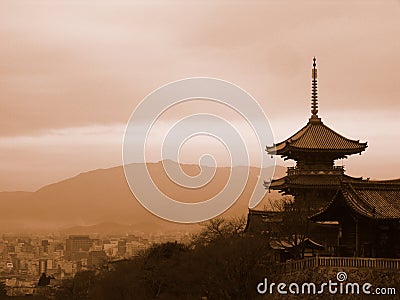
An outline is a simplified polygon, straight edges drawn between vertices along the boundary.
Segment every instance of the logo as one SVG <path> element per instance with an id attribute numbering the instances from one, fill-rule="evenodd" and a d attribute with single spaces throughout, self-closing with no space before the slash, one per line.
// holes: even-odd
<path id="1" fill-rule="evenodd" d="M 250 193 L 249 207 L 254 207 L 260 202 L 265 194 L 264 180 L 268 181 L 272 178 L 276 160 L 267 156 L 264 150 L 266 145 L 272 145 L 274 141 L 272 131 L 265 113 L 256 100 L 238 86 L 223 80 L 211 78 L 189 78 L 167 84 L 157 89 L 144 98 L 134 110 L 125 130 L 123 146 L 123 164 L 126 180 L 136 199 L 150 212 L 166 220 L 183 223 L 194 223 L 207 220 L 217 216 L 225 211 L 235 203 L 244 190 L 249 178 L 250 166 L 257 168 L 256 182 Z M 152 174 L 148 164 L 151 160 L 149 153 L 159 153 L 163 168 L 164 175 L 179 188 L 199 193 L 216 179 L 219 167 L 229 168 L 229 177 L 223 187 L 216 193 L 197 202 L 179 201 L 162 189 L 158 174 Z M 220 146 L 207 146 L 207 142 L 201 145 L 204 152 L 199 155 L 198 160 L 201 169 L 200 174 L 193 176 L 185 173 L 181 166 L 180 154 L 186 145 L 200 137 L 210 139 Z M 212 152 L 218 147 L 224 149 L 229 165 L 218 166 L 217 154 Z M 175 109 L 179 118 L 165 123 L 166 116 Z M 186 107 L 199 107 L 199 110 L 183 115 L 184 109 L 179 110 L 179 106 Z M 207 111 L 207 108 L 214 108 L 214 111 Z M 171 160 L 179 163 L 165 163 Z M 157 129 L 163 129 L 156 135 Z"/>
<path id="2" fill-rule="evenodd" d="M 352 294 L 361 295 L 396 295 L 396 287 L 373 287 L 371 283 L 367 282 L 360 283 L 354 282 L 349 282 L 343 283 L 348 279 L 347 272 L 340 271 L 336 275 L 337 282 L 330 280 L 326 282 L 317 283 L 313 282 L 308 282 L 300 283 L 292 282 L 288 283 L 282 282 L 277 283 L 268 281 L 268 278 L 264 278 L 263 281 L 259 282 L 256 287 L 258 293 L 263 295 L 266 294 L 272 294 L 276 293 L 282 295 L 286 294 L 307 295 L 314 295 L 329 294 L 333 295 L 337 294 L 354 295 Z"/>
<path id="3" fill-rule="evenodd" d="M 348 273 L 341 271 L 337 273 L 336 277 L 339 282 L 342 282 L 347 280 L 347 274 Z"/>

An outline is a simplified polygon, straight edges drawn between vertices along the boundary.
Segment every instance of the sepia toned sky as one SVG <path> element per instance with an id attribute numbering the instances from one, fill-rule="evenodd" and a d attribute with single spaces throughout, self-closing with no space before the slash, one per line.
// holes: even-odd
<path id="1" fill-rule="evenodd" d="M 361 156 L 357 155 L 343 162 L 349 175 L 377 178 L 400 178 L 400 165 L 398 151 L 400 147 L 400 1 L 128 1 L 1 1 L 0 13 L 0 191 L 34 190 L 42 186 L 89 170 L 120 165 L 123 135 L 127 121 L 137 104 L 154 89 L 171 81 L 194 76 L 216 77 L 232 82 L 249 92 L 261 105 L 269 119 L 277 142 L 289 136 L 306 124 L 310 114 L 311 65 L 313 56 L 317 56 L 320 115 L 325 124 L 347 137 L 368 142 L 369 147 Z M 198 161 L 187 152 L 186 161 Z M 192 146 L 197 149 L 208 146 L 200 144 Z"/>

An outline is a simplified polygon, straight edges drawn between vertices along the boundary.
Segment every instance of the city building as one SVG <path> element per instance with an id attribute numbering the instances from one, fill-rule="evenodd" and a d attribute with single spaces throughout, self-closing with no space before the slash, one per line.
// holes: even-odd
<path id="1" fill-rule="evenodd" d="M 66 249 L 65 256 L 67 260 L 72 261 L 77 261 L 82 259 L 83 258 L 87 258 L 89 251 L 92 246 L 93 242 L 87 235 L 71 235 L 66 241 Z"/>
<path id="2" fill-rule="evenodd" d="M 92 250 L 94 251 L 89 251 L 87 262 L 87 266 L 90 268 L 93 268 L 101 266 L 104 264 L 108 261 L 108 258 L 104 250 Z"/>

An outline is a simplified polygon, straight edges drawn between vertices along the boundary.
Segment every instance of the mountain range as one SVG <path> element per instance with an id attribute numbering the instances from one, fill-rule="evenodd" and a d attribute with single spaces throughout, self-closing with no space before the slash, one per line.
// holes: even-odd
<path id="1" fill-rule="evenodd" d="M 147 211 L 135 198 L 127 184 L 122 166 L 93 170 L 59 182 L 47 185 L 34 192 L 0 192 L 0 232 L 25 232 L 46 231 L 50 232 L 63 231 L 72 228 L 74 232 L 99 231 L 113 228 L 117 231 L 124 231 L 135 230 L 147 232 L 189 231 L 197 226 L 178 224 L 164 220 Z M 146 164 L 158 187 L 172 198 L 180 201 L 189 198 L 193 201 L 200 201 L 218 193 L 225 183 L 229 175 L 230 169 L 226 167 L 218 167 L 212 181 L 206 188 L 195 191 L 188 189 L 177 189 L 168 178 L 164 171 L 162 162 Z M 239 216 L 247 214 L 249 198 L 256 182 L 260 170 L 254 167 L 250 167 L 248 181 L 241 195 L 235 204 L 225 212 L 223 216 Z M 193 176 L 199 172 L 199 165 L 180 165 L 186 173 Z M 276 166 L 274 177 L 284 176 L 286 167 Z M 263 205 L 268 202 L 267 198 L 275 198 L 280 196 L 275 193 L 267 193 L 260 205 Z M 240 172 L 247 172 L 248 167 L 238 166 Z M 177 164 L 169 160 L 170 164 Z"/>

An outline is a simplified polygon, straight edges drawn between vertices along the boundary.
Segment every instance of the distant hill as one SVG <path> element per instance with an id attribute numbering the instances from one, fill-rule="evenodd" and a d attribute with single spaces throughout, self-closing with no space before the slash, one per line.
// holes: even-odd
<path id="1" fill-rule="evenodd" d="M 61 234 L 66 235 L 77 234 L 75 235 L 84 234 L 99 234 L 103 235 L 126 234 L 131 234 L 143 232 L 146 233 L 162 232 L 166 231 L 162 226 L 152 223 L 146 223 L 144 222 L 140 223 L 136 223 L 133 225 L 129 225 L 121 224 L 114 222 L 106 222 L 93 225 L 85 226 L 74 226 L 59 230 Z M 181 227 L 171 228 L 167 231 L 174 231 L 178 230 L 185 231 L 191 231 L 196 228 L 192 226 L 183 226 Z"/>
<path id="2" fill-rule="evenodd" d="M 194 226 L 187 226 L 163 220 L 150 213 L 135 199 L 128 186 L 124 175 L 123 168 L 119 166 L 114 168 L 93 170 L 59 182 L 47 185 L 35 192 L 0 192 L 0 232 L 33 231 L 41 230 L 56 231 L 72 226 L 82 226 L 86 228 L 96 224 L 104 224 L 92 230 L 105 230 L 108 226 L 110 230 L 125 231 L 133 230 L 152 232 L 158 231 L 190 230 Z M 161 189 L 173 198 L 179 200 L 191 199 L 191 201 L 199 201 L 215 194 L 224 186 L 230 168 L 218 168 L 212 184 L 202 191 L 176 189 L 170 180 L 166 176 L 161 163 L 148 163 L 149 170 Z M 224 215 L 242 215 L 247 214 L 248 201 L 252 188 L 256 184 L 258 169 L 251 167 L 248 183 L 239 199 Z M 199 170 L 198 165 L 181 165 L 188 174 L 196 174 Z M 277 165 L 274 177 L 279 177 L 284 175 L 286 168 Z M 276 193 L 268 193 L 264 198 L 265 203 L 267 197 L 277 198 Z M 234 167 L 243 168 L 243 172 L 247 172 L 247 167 Z"/>

